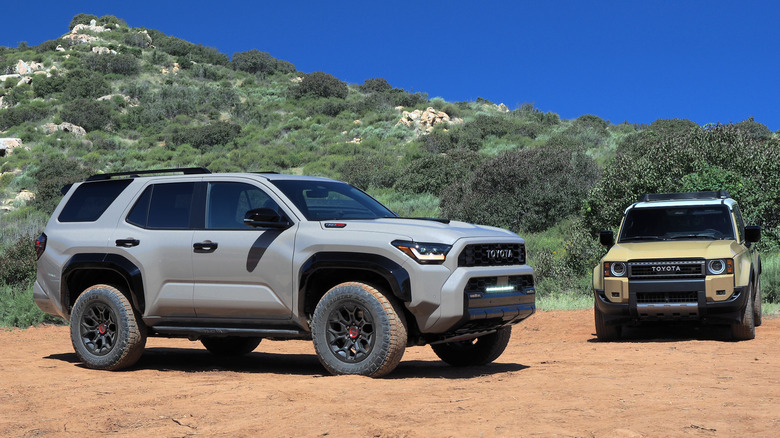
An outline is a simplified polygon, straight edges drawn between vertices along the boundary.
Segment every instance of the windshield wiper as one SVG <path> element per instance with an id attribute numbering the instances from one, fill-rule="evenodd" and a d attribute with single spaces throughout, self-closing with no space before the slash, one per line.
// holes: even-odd
<path id="1" fill-rule="evenodd" d="M 634 236 L 624 237 L 620 239 L 621 242 L 637 240 L 668 240 L 658 236 L 653 236 L 647 235 L 649 236 Z"/>
<path id="2" fill-rule="evenodd" d="M 679 235 L 669 238 L 673 240 L 678 239 L 705 239 L 718 240 L 713 235 L 705 234 L 689 234 L 685 235 Z"/>

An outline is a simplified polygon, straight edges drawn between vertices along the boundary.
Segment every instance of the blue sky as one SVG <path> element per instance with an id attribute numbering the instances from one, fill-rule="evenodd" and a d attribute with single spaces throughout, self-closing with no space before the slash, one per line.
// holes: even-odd
<path id="1" fill-rule="evenodd" d="M 325 71 L 344 81 L 359 84 L 369 78 L 384 77 L 393 86 L 454 102 L 475 100 L 479 97 L 514 108 L 526 102 L 569 119 L 591 113 L 611 122 L 650 123 L 659 118 L 685 118 L 701 124 L 738 122 L 751 117 L 775 131 L 780 129 L 780 2 L 770 1 L 514 1 L 380 2 L 352 1 L 145 1 L 4 1 L 0 45 L 16 47 L 21 40 L 33 45 L 65 34 L 75 14 L 114 15 L 127 21 L 130 26 L 153 28 L 176 37 L 215 48 L 227 55 L 256 48 L 293 63 L 302 72 Z"/>

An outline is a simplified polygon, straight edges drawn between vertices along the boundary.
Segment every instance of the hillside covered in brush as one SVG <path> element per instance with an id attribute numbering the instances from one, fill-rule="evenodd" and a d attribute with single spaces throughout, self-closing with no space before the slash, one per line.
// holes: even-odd
<path id="1" fill-rule="evenodd" d="M 52 29 L 53 39 L 36 46 L 0 47 L 0 262 L 5 267 L 0 285 L 29 285 L 32 278 L 31 243 L 60 199 L 60 187 L 95 173 L 144 169 L 204 166 L 214 172 L 271 171 L 331 177 L 354 183 L 404 216 L 440 216 L 508 228 L 528 238 L 531 261 L 549 291 L 587 293 L 587 276 L 601 252 L 592 234 L 599 229 L 617 226 L 623 209 L 641 193 L 726 189 L 740 202 L 749 222 L 764 225 L 766 246 L 776 251 L 780 217 L 780 138 L 763 125 L 751 119 L 736 124 L 699 126 L 687 120 L 658 120 L 650 125 L 614 124 L 590 114 L 569 121 L 525 103 L 514 109 L 482 99 L 472 102 L 451 102 L 395 88 L 383 78 L 368 78 L 361 84 L 348 84 L 325 72 L 302 73 L 292 64 L 259 50 L 228 54 L 151 29 L 130 27 L 118 17 L 78 14 L 63 30 Z"/>

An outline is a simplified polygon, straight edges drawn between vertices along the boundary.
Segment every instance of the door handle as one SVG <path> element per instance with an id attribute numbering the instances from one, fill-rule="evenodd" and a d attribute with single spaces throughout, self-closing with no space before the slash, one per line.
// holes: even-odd
<path id="1" fill-rule="evenodd" d="M 216 251 L 218 244 L 217 242 L 205 241 L 203 242 L 195 243 L 193 244 L 194 252 L 199 253 L 210 253 Z"/>
<path id="2" fill-rule="evenodd" d="M 115 243 L 119 247 L 123 247 L 127 248 L 137 246 L 140 244 L 140 240 L 131 238 L 127 238 L 129 239 L 117 239 Z"/>

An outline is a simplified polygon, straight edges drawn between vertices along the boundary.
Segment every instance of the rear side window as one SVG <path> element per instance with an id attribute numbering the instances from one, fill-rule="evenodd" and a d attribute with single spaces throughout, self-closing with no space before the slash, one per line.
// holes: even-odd
<path id="1" fill-rule="evenodd" d="M 148 187 L 139 198 L 127 217 L 127 222 L 144 228 L 161 229 L 185 229 L 190 228 L 190 220 L 195 183 L 171 183 L 169 184 L 158 184 Z"/>
<path id="2" fill-rule="evenodd" d="M 59 222 L 92 222 L 97 221 L 119 195 L 133 180 L 128 179 L 81 183 L 77 188 L 61 212 L 58 218 Z"/>

